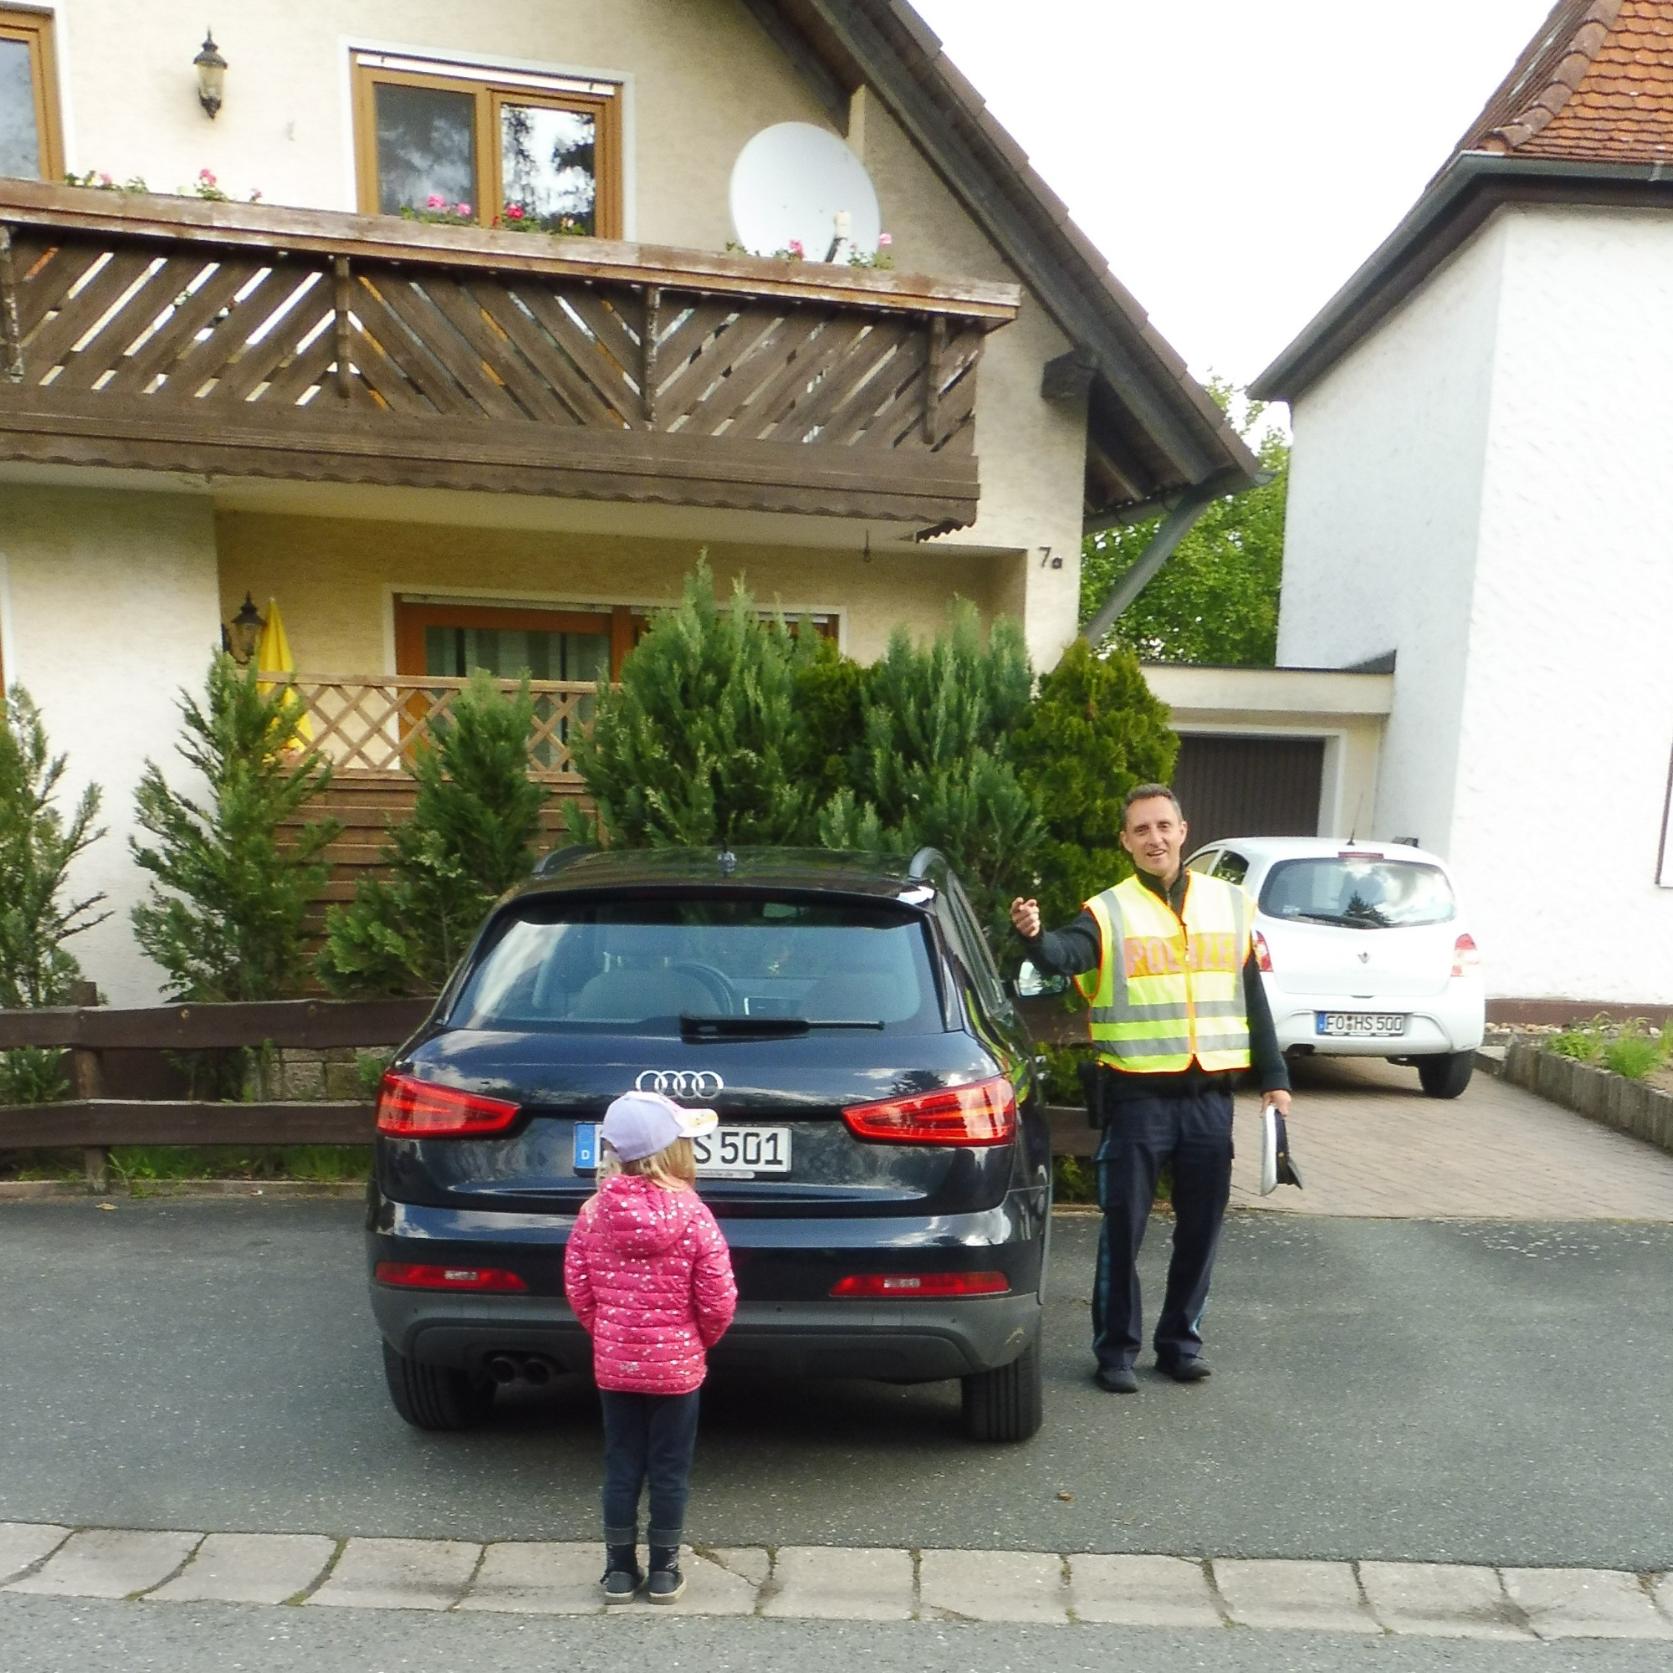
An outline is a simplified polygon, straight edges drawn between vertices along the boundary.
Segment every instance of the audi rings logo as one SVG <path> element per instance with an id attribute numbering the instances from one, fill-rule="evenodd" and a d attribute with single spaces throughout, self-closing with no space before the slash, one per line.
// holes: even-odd
<path id="1" fill-rule="evenodd" d="M 711 1071 L 663 1071 L 646 1069 L 638 1075 L 634 1084 L 636 1090 L 652 1092 L 675 1098 L 701 1098 L 713 1096 L 724 1088 L 724 1081 L 718 1073 Z"/>

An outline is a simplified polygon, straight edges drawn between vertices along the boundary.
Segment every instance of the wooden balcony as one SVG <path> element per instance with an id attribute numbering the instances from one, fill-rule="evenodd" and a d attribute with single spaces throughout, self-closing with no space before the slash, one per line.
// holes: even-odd
<path id="1" fill-rule="evenodd" d="M 984 336 L 1017 314 L 1016 286 L 408 222 L 398 219 L 119 193 L 0 179 L 0 459 L 692 505 L 961 525 L 974 519 L 979 491 L 972 423 Z"/>

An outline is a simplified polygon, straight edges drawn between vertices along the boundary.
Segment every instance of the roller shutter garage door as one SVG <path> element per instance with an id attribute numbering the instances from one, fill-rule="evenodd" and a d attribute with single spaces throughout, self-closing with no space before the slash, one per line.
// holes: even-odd
<path id="1" fill-rule="evenodd" d="M 1323 738 L 1184 734 L 1172 781 L 1189 826 L 1188 852 L 1224 837 L 1236 835 L 1317 835 L 1318 829 L 1325 742 Z"/>

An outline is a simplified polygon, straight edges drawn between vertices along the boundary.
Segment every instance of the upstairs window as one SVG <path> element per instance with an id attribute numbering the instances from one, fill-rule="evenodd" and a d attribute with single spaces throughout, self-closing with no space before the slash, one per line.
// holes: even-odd
<path id="1" fill-rule="evenodd" d="M 357 162 L 361 209 L 376 213 L 456 214 L 467 222 L 613 238 L 621 236 L 621 87 L 614 83 L 481 68 L 385 54 L 357 53 L 354 62 Z"/>
<path id="2" fill-rule="evenodd" d="M 50 17 L 42 13 L 0 6 L 0 175 L 53 182 L 62 178 L 63 165 Z"/>

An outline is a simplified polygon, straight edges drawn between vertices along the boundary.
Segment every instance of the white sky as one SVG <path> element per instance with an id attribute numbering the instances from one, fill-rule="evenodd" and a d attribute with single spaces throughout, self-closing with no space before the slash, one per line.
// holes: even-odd
<path id="1" fill-rule="evenodd" d="M 1251 381 L 1300 330 L 1405 214 L 1551 9 L 1551 0 L 913 0 L 951 58 L 979 90 L 1160 330 L 1201 377 L 1213 371 L 1241 385 Z"/>

